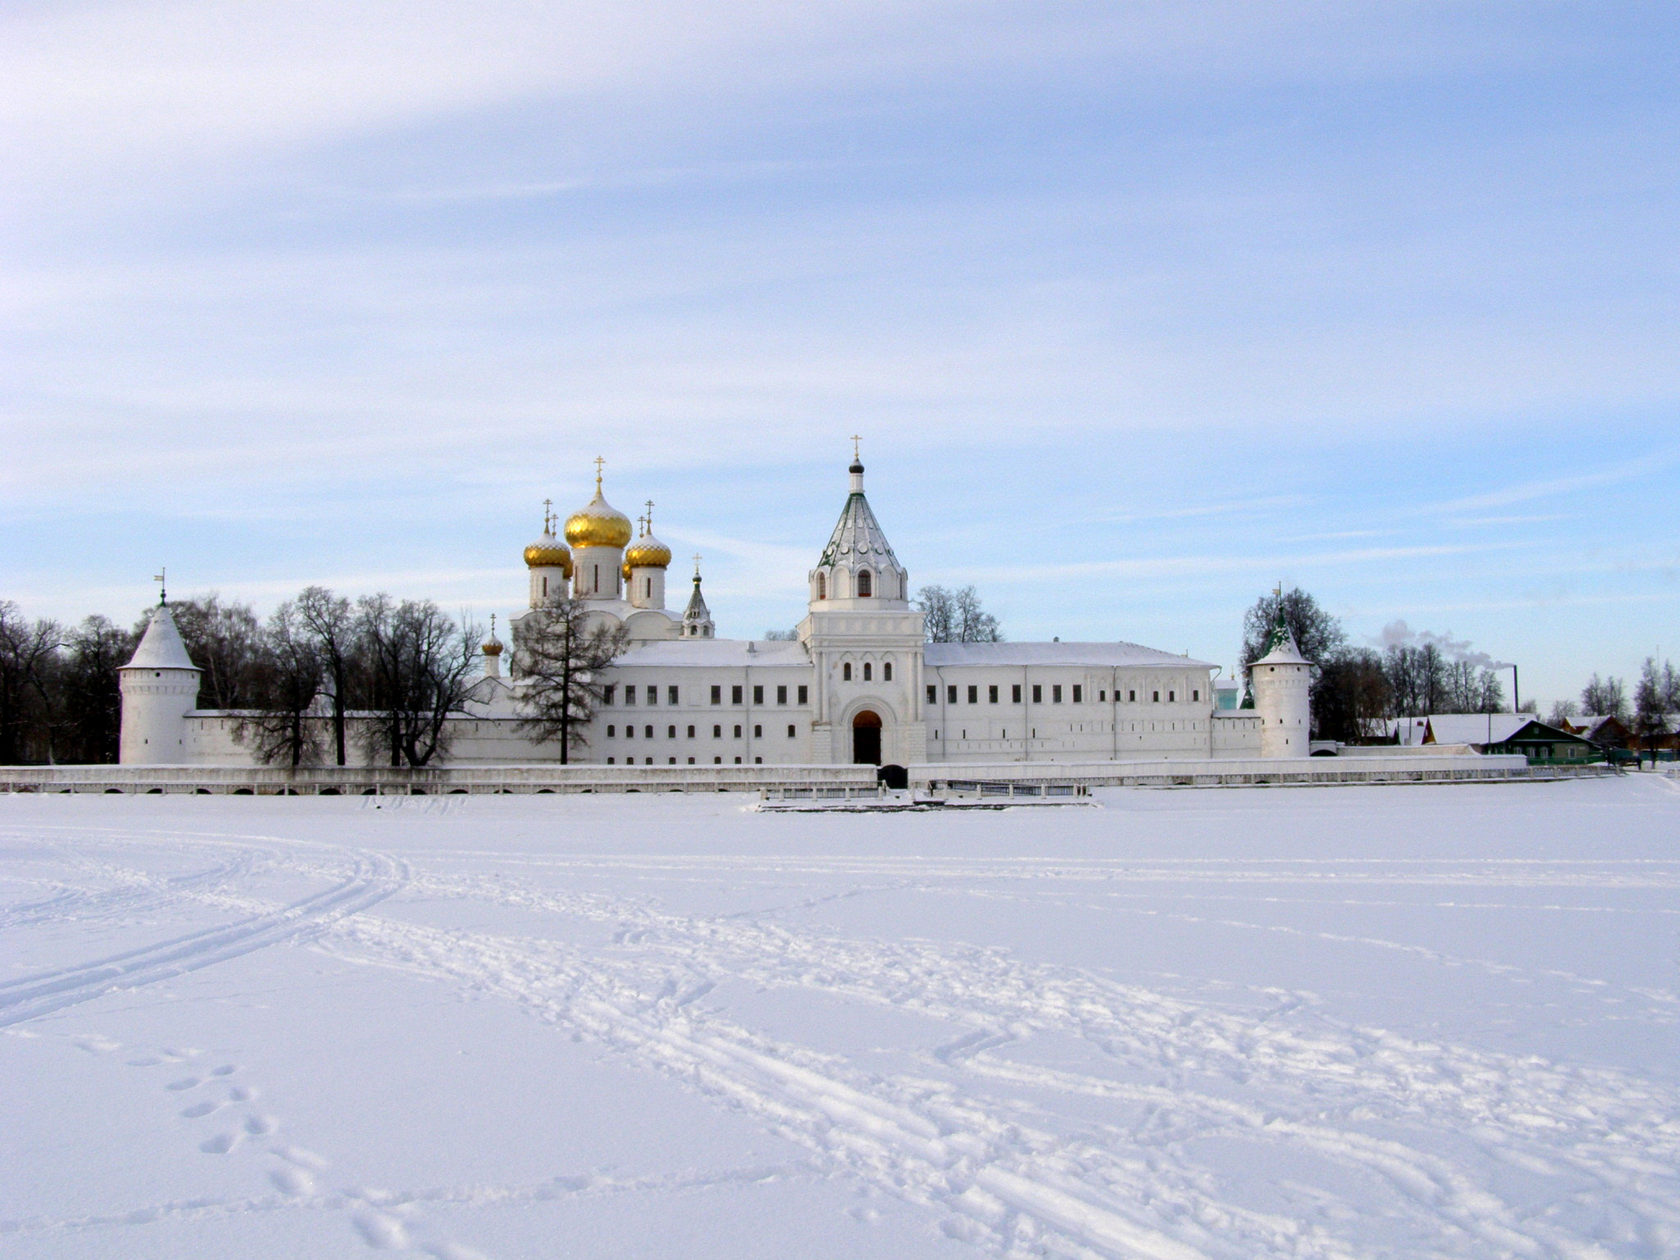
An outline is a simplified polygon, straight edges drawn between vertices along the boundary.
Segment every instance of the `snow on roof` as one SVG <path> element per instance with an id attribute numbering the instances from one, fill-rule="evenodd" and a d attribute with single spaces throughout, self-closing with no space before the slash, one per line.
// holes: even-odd
<path id="1" fill-rule="evenodd" d="M 951 666 L 984 666 L 999 667 L 1033 665 L 1055 665 L 1111 667 L 1173 667 L 1200 670 L 1216 668 L 1211 663 L 1126 642 L 1010 642 L 988 643 L 929 643 L 925 650 L 925 664 L 930 667 Z"/>
<path id="2" fill-rule="evenodd" d="M 154 611 L 149 624 L 126 668 L 173 669 L 197 669 L 187 651 L 172 614 L 166 604 L 160 603 Z"/>
<path id="3" fill-rule="evenodd" d="M 760 641 L 717 639 L 682 639 L 635 644 L 614 660 L 613 667 L 761 667 L 794 666 L 810 668 L 810 656 L 804 645 L 797 641 Z"/>
<path id="4" fill-rule="evenodd" d="M 1536 718 L 1531 714 L 1479 713 L 1464 714 L 1430 715 L 1427 720 L 1436 744 L 1483 744 L 1503 742 Z"/>

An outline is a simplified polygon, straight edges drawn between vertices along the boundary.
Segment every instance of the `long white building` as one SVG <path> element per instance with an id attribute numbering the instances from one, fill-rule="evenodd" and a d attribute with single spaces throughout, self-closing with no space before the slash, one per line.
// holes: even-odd
<path id="1" fill-rule="evenodd" d="M 1130 760 L 1308 755 L 1307 684 L 1311 668 L 1282 627 L 1252 672 L 1255 709 L 1224 709 L 1215 704 L 1215 665 L 1127 642 L 925 643 L 923 615 L 911 607 L 909 578 L 865 496 L 863 465 L 854 459 L 839 520 L 808 574 L 808 609 L 793 641 L 718 639 L 697 571 L 681 611 L 667 607 L 666 580 L 673 556 L 644 519 L 640 532 L 605 499 L 598 461 L 595 496 L 556 532 L 556 517 L 546 513 L 542 536 L 525 548 L 528 608 L 510 623 L 516 651 L 528 618 L 561 593 L 585 601 L 590 617 L 626 628 L 630 647 L 610 667 L 603 704 L 570 751 L 570 760 L 622 765 L 883 764 Z M 249 764 L 251 756 L 237 738 L 237 715 L 192 708 L 198 676 L 165 605 L 160 605 L 134 659 L 123 671 L 123 763 Z M 505 646 L 492 635 L 484 646 L 484 674 L 451 726 L 446 765 L 557 761 L 559 749 L 520 733 L 522 679 L 501 669 Z"/>

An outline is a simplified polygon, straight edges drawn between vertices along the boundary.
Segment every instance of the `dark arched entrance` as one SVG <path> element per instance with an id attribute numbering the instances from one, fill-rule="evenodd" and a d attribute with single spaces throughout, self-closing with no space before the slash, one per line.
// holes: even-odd
<path id="1" fill-rule="evenodd" d="M 879 765 L 881 761 L 881 745 L 882 721 L 878 714 L 867 709 L 859 712 L 853 719 L 853 764 Z"/>

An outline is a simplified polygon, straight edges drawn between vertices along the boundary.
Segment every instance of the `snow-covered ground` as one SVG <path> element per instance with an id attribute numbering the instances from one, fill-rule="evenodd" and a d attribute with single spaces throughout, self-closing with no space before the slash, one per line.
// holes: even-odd
<path id="1" fill-rule="evenodd" d="M 1680 1255 L 1680 785 L 1649 775 L 1576 783 L 1295 790 L 1111 791 L 1094 807 L 892 815 L 755 814 L 739 796 L 385 798 L 0 797 L 0 1254 L 10 1257 L 337 1257 L 381 1249 L 442 1257 L 1437 1256 Z"/>

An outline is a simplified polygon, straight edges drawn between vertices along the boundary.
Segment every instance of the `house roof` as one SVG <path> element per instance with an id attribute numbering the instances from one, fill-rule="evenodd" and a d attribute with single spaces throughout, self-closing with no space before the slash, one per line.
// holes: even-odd
<path id="1" fill-rule="evenodd" d="M 650 642 L 633 645 L 613 661 L 613 667 L 764 667 L 787 666 L 810 667 L 810 657 L 805 645 L 797 641 L 768 641 L 717 639 L 683 639 Z"/>
<path id="2" fill-rule="evenodd" d="M 957 666 L 983 666 L 1002 667 L 1032 665 L 1055 665 L 1109 667 L 1173 667 L 1204 671 L 1215 667 L 1210 663 L 1122 641 L 1118 642 L 1047 642 L 931 643 L 926 646 L 924 660 L 928 667 Z"/>

